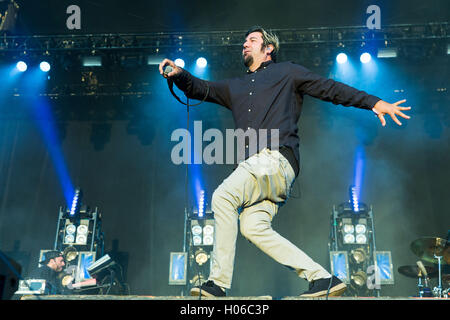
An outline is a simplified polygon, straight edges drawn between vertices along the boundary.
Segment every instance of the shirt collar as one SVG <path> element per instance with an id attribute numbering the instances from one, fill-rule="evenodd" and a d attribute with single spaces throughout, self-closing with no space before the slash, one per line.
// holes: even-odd
<path id="1" fill-rule="evenodd" d="M 250 74 L 261 70 L 264 69 L 274 61 L 271 60 L 267 60 L 269 61 L 266 61 L 262 63 L 261 64 L 254 72 L 250 71 L 250 69 L 247 69 L 247 74 Z"/>

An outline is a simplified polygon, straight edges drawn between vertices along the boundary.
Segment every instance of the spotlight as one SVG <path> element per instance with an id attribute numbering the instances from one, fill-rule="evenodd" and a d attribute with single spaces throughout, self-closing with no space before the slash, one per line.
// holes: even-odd
<path id="1" fill-rule="evenodd" d="M 359 249 L 352 250 L 351 253 L 353 259 L 357 264 L 361 263 L 366 260 L 366 255 L 363 249 L 361 248 L 357 248 Z"/>
<path id="2" fill-rule="evenodd" d="M 81 190 L 78 188 L 77 188 L 74 195 L 72 202 L 71 210 L 70 211 L 70 215 L 73 216 L 78 211 L 80 202 L 81 202 L 81 198 L 82 194 Z"/>
<path id="3" fill-rule="evenodd" d="M 355 236 L 353 234 L 349 233 L 344 236 L 344 243 L 347 244 L 351 244 L 355 242 Z"/>
<path id="4" fill-rule="evenodd" d="M 363 234 L 358 234 L 356 237 L 356 242 L 359 244 L 366 244 L 367 242 L 367 237 Z"/>
<path id="5" fill-rule="evenodd" d="M 359 287 L 361 287 L 365 285 L 367 280 L 367 275 L 366 273 L 362 271 L 359 271 L 357 272 L 351 276 L 351 281 L 352 279 L 353 283 Z"/>
<path id="6" fill-rule="evenodd" d="M 199 266 L 200 266 L 207 262 L 208 260 L 208 256 L 207 254 L 204 250 L 200 249 L 195 253 L 195 260 Z"/>
<path id="7" fill-rule="evenodd" d="M 356 233 L 361 234 L 366 232 L 366 225 L 362 224 L 357 224 L 355 228 L 356 232 Z"/>
<path id="8" fill-rule="evenodd" d="M 205 68 L 207 65 L 207 60 L 205 58 L 201 57 L 197 59 L 196 62 L 197 67 L 201 68 Z"/>
<path id="9" fill-rule="evenodd" d="M 365 64 L 371 61 L 371 57 L 372 58 L 370 54 L 366 52 L 362 54 L 361 53 L 360 60 L 361 62 Z"/>
<path id="10" fill-rule="evenodd" d="M 177 58 L 174 62 L 176 66 L 181 67 L 179 68 L 184 68 L 185 64 L 184 60 L 180 58 Z"/>
<path id="11" fill-rule="evenodd" d="M 21 72 L 25 72 L 27 69 L 27 65 L 24 61 L 20 61 L 16 64 L 16 68 Z"/>
<path id="12" fill-rule="evenodd" d="M 347 62 L 348 58 L 346 54 L 344 53 L 339 53 L 336 58 L 336 60 L 339 64 L 343 64 Z"/>
<path id="13" fill-rule="evenodd" d="M 397 56 L 397 48 L 381 48 L 378 50 L 377 57 L 378 58 L 396 58 Z"/>
<path id="14" fill-rule="evenodd" d="M 83 67 L 101 67 L 102 65 L 102 57 L 100 56 L 86 56 L 82 58 L 82 63 Z"/>
<path id="15" fill-rule="evenodd" d="M 67 244 L 70 243 L 74 243 L 75 239 L 73 234 L 67 234 L 64 239 L 65 241 L 63 242 Z"/>
<path id="16" fill-rule="evenodd" d="M 45 61 L 44 61 L 40 63 L 40 67 L 41 71 L 45 72 L 49 72 L 51 68 L 49 63 Z"/>

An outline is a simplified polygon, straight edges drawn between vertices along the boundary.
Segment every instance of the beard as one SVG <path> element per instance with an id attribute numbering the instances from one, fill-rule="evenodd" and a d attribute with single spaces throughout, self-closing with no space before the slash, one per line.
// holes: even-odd
<path id="1" fill-rule="evenodd" d="M 248 56 L 243 55 L 243 62 L 246 67 L 250 67 L 253 63 L 253 56 L 251 55 L 246 55 Z"/>

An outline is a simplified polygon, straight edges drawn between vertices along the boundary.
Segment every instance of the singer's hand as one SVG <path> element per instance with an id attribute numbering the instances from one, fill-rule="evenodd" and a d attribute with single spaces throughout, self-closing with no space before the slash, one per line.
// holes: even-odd
<path id="1" fill-rule="evenodd" d="M 375 105 L 372 110 L 375 112 L 381 123 L 383 127 L 384 126 L 386 125 L 386 121 L 384 117 L 385 114 L 388 114 L 397 124 L 401 126 L 402 125 L 400 121 L 398 120 L 397 115 L 402 117 L 406 119 L 410 119 L 410 116 L 405 115 L 402 111 L 409 110 L 411 109 L 411 107 L 407 107 L 399 106 L 401 104 L 405 102 L 406 102 L 406 100 L 402 100 L 394 103 L 392 104 L 386 102 L 382 100 L 379 100 Z"/>
<path id="2" fill-rule="evenodd" d="M 177 66 L 175 64 L 172 60 L 166 59 L 164 59 L 159 65 L 159 70 L 161 75 L 165 78 L 169 78 L 178 74 L 181 73 L 181 68 L 180 68 Z M 164 70 L 166 66 L 168 66 L 172 67 L 173 70 L 170 72 L 166 74 L 165 72 L 164 74 Z"/>

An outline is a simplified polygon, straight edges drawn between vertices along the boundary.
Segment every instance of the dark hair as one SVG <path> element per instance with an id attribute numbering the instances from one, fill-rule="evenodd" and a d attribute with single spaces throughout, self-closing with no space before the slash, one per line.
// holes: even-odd
<path id="1" fill-rule="evenodd" d="M 45 264 L 49 262 L 50 262 L 51 259 L 54 259 L 58 257 L 62 256 L 61 252 L 54 250 L 50 251 L 49 251 L 44 254 L 43 258 L 44 259 L 40 262 Z"/>
<path id="2" fill-rule="evenodd" d="M 263 27 L 259 26 L 252 26 L 247 32 L 245 36 L 246 38 L 250 33 L 257 32 L 261 32 L 263 41 L 263 45 L 262 49 L 266 48 L 267 46 L 271 45 L 273 46 L 273 50 L 271 52 L 271 58 L 275 63 L 277 59 L 277 54 L 279 50 L 279 40 L 277 36 L 271 31 L 266 31 Z"/>

